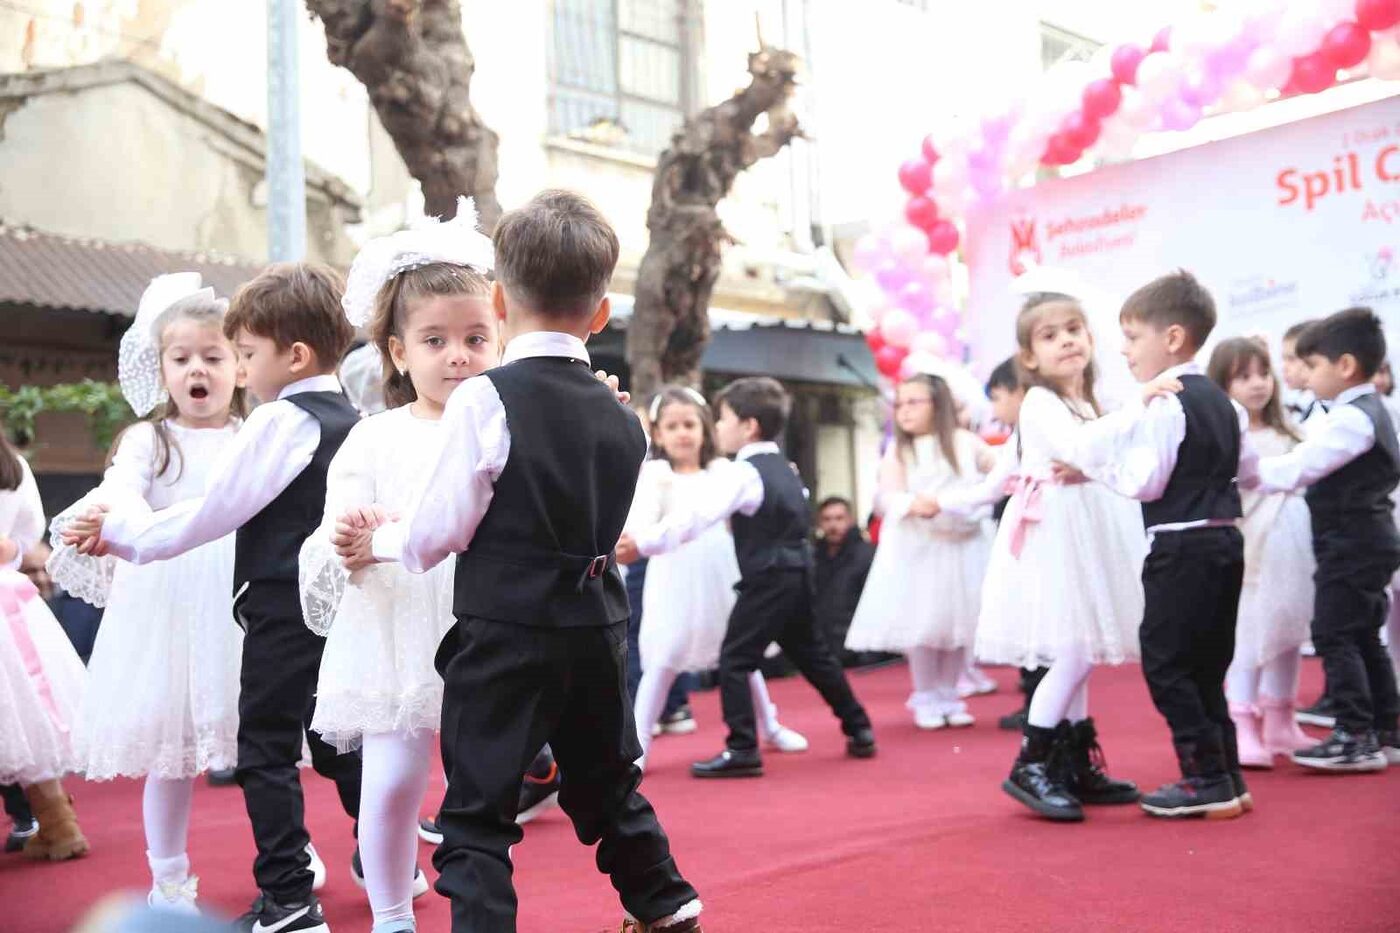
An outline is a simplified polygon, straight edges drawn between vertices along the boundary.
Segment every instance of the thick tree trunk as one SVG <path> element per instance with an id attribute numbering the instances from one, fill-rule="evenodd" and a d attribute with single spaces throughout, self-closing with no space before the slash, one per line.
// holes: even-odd
<path id="1" fill-rule="evenodd" d="M 458 195 L 474 196 L 485 229 L 493 227 L 501 212 L 496 193 L 498 136 L 483 123 L 469 100 L 469 87 L 475 62 L 465 40 L 458 0 L 306 0 L 306 6 L 324 24 L 330 61 L 351 71 L 363 84 L 380 119 L 411 174 L 423 187 L 426 213 L 447 218 L 454 216 Z"/>
<path id="2" fill-rule="evenodd" d="M 668 380 L 697 385 L 701 358 L 710 335 L 707 311 L 713 289 L 720 272 L 722 249 L 731 240 L 718 217 L 717 204 L 730 190 L 738 174 L 762 158 L 775 154 L 802 132 L 788 105 L 794 88 L 798 59 L 793 52 L 766 47 L 749 57 L 750 85 L 686 122 L 659 157 L 647 222 L 651 240 L 638 270 L 633 317 L 628 327 L 627 354 L 631 374 L 630 389 L 635 398 L 646 399 Z M 755 123 L 766 114 L 766 128 L 755 134 Z"/>

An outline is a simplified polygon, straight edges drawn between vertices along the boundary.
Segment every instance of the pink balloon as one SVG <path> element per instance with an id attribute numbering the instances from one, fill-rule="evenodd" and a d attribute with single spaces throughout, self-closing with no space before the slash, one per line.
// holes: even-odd
<path id="1" fill-rule="evenodd" d="M 922 142 L 921 149 L 924 161 L 931 166 L 936 165 L 940 157 L 940 154 L 935 145 L 935 141 L 933 135 L 927 135 Z"/>
<path id="2" fill-rule="evenodd" d="M 1181 100 L 1196 107 L 1203 108 L 1212 104 L 1219 99 L 1223 91 L 1222 79 L 1211 72 L 1206 72 L 1189 78 L 1182 87 L 1180 93 Z"/>
<path id="3" fill-rule="evenodd" d="M 909 223 L 922 230 L 927 231 L 937 222 L 939 216 L 936 203 L 930 198 L 921 195 L 913 197 L 906 203 L 905 216 Z"/>
<path id="4" fill-rule="evenodd" d="M 1287 82 L 1292 70 L 1291 60 L 1281 52 L 1266 46 L 1261 46 L 1250 55 L 1246 63 L 1244 75 L 1248 82 L 1261 90 L 1271 90 L 1280 88 Z"/>
<path id="5" fill-rule="evenodd" d="M 1171 48 L 1171 26 L 1165 26 L 1156 33 L 1150 48 L 1150 52 L 1164 52 Z"/>
<path id="6" fill-rule="evenodd" d="M 854 245 L 852 256 L 852 266 L 859 271 L 872 274 L 882 261 L 889 257 L 889 252 L 884 242 L 874 234 L 868 233 L 861 236 Z"/>
<path id="7" fill-rule="evenodd" d="M 947 260 L 941 255 L 934 253 L 929 253 L 920 263 L 919 272 L 922 279 L 931 285 L 938 285 L 949 280 L 949 269 Z"/>
<path id="8" fill-rule="evenodd" d="M 1005 189 L 999 172 L 991 171 L 989 172 L 980 172 L 972 174 L 971 183 L 972 187 L 980 199 L 984 201 L 993 198 Z"/>
<path id="9" fill-rule="evenodd" d="M 1144 96 L 1159 103 L 1177 94 L 1183 79 L 1181 62 L 1169 52 L 1154 52 L 1146 57 L 1139 66 L 1137 86 Z"/>
<path id="10" fill-rule="evenodd" d="M 956 250 L 960 237 L 957 227 L 948 220 L 940 220 L 929 233 L 927 238 L 928 248 L 934 253 L 945 256 Z"/>
<path id="11" fill-rule="evenodd" d="M 908 354 L 907 349 L 883 344 L 874 354 L 877 368 L 880 373 L 888 378 L 893 379 L 899 374 L 901 366 Z"/>
<path id="12" fill-rule="evenodd" d="M 1189 129 L 1198 123 L 1202 115 L 1200 107 L 1180 98 L 1172 98 L 1162 103 L 1162 115 L 1163 127 L 1168 130 L 1181 131 Z"/>
<path id="13" fill-rule="evenodd" d="M 876 281 L 885 292 L 892 295 L 897 294 L 910 279 L 909 273 L 904 265 L 896 259 L 891 258 L 885 260 L 878 265 L 874 274 Z"/>
<path id="14" fill-rule="evenodd" d="M 1250 56 L 1257 47 L 1257 43 L 1253 37 L 1246 34 L 1241 34 L 1233 38 L 1210 55 L 1207 60 L 1207 66 L 1210 73 L 1220 79 L 1222 86 L 1231 78 L 1241 74 L 1245 69 Z"/>
<path id="15" fill-rule="evenodd" d="M 1148 52 L 1137 45 L 1126 44 L 1114 49 L 1111 60 L 1111 71 L 1115 79 L 1122 84 L 1133 85 L 1136 80 L 1137 67 Z"/>
<path id="16" fill-rule="evenodd" d="M 1101 120 L 1113 114 L 1122 103 L 1121 87 L 1116 80 L 1104 78 L 1090 83 L 1084 90 L 1082 97 L 1083 111 L 1086 116 L 1095 120 Z"/>
<path id="17" fill-rule="evenodd" d="M 934 189 L 938 194 L 946 199 L 966 189 L 969 182 L 969 167 L 966 159 L 956 158 L 944 158 L 934 167 L 933 182 Z"/>
<path id="18" fill-rule="evenodd" d="M 928 284 L 917 280 L 912 280 L 902 287 L 898 296 L 899 306 L 917 317 L 933 309 L 935 302 L 935 298 L 932 290 Z"/>
<path id="19" fill-rule="evenodd" d="M 880 325 L 880 333 L 889 347 L 907 349 L 910 343 L 919 330 L 918 322 L 913 314 L 902 308 L 892 308 L 885 316 Z"/>
<path id="20" fill-rule="evenodd" d="M 1083 150 L 1093 145 L 1100 133 L 1100 122 L 1081 112 L 1076 111 L 1069 114 L 1062 123 L 1060 131 L 1066 141 L 1076 149 Z"/>
<path id="21" fill-rule="evenodd" d="M 1321 51 L 1295 60 L 1291 79 L 1303 93 L 1312 94 L 1317 93 L 1333 85 L 1336 79 L 1336 69 Z"/>
<path id="22" fill-rule="evenodd" d="M 1400 22 L 1400 0 L 1356 0 L 1356 20 L 1360 25 L 1373 32 L 1383 31 Z"/>
<path id="23" fill-rule="evenodd" d="M 934 331 L 923 331 L 915 336 L 909 347 L 911 356 L 918 354 L 929 354 L 941 358 L 947 350 L 947 340 L 942 333 Z"/>
<path id="24" fill-rule="evenodd" d="M 935 310 L 931 324 L 932 329 L 946 338 L 951 338 L 960 326 L 961 322 L 958 312 L 951 307 L 943 306 Z"/>
<path id="25" fill-rule="evenodd" d="M 1351 68 L 1365 60 L 1370 51 L 1371 39 L 1369 32 L 1355 22 L 1343 22 L 1332 28 L 1324 38 L 1320 52 L 1335 69 Z"/>
<path id="26" fill-rule="evenodd" d="M 928 251 L 927 236 L 923 231 L 906 224 L 899 224 L 889 234 L 890 252 L 908 269 L 914 269 Z"/>
<path id="27" fill-rule="evenodd" d="M 932 182 L 932 166 L 926 161 L 922 159 L 910 159 L 901 164 L 898 175 L 901 186 L 909 193 L 916 196 L 924 194 L 929 188 Z"/>

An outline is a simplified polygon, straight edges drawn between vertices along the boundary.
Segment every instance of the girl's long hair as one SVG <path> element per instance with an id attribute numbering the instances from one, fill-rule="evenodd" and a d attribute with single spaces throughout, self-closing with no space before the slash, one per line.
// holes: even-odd
<path id="1" fill-rule="evenodd" d="M 1063 400 L 1066 398 L 1061 388 L 1025 365 L 1024 357 L 1032 353 L 1032 340 L 1035 327 L 1047 309 L 1053 305 L 1066 304 L 1071 307 L 1087 331 L 1089 327 L 1088 319 L 1079 301 L 1071 296 L 1059 293 L 1046 292 L 1029 295 L 1016 318 L 1016 339 L 1021 352 L 1016 357 L 1017 374 L 1023 387 L 1040 386 L 1052 392 Z M 1092 356 L 1084 373 L 1083 386 L 1084 399 L 1098 416 L 1101 412 L 1094 390 L 1096 369 Z"/>
<path id="2" fill-rule="evenodd" d="M 702 439 L 700 455 L 700 467 L 704 470 L 718 455 L 713 416 L 709 405 L 700 393 L 688 387 L 676 384 L 669 384 L 662 387 L 653 398 L 649 411 L 652 440 L 649 459 L 665 459 L 670 462 L 670 456 L 656 439 L 662 415 L 666 408 L 676 404 L 685 405 L 695 410 L 702 427 Z"/>
<path id="3" fill-rule="evenodd" d="M 4 429 L 0 423 L 0 490 L 9 491 L 17 489 L 23 480 L 23 474 L 19 451 L 12 445 Z"/>
<path id="4" fill-rule="evenodd" d="M 958 430 L 956 404 L 950 387 L 942 377 L 932 374 L 918 373 L 901 382 L 900 386 L 919 385 L 929 390 L 932 406 L 932 432 L 936 437 L 941 452 L 956 474 L 960 474 L 955 439 Z M 912 463 L 914 455 L 913 448 L 914 437 L 895 424 L 895 435 L 901 458 Z"/>
<path id="5" fill-rule="evenodd" d="M 222 335 L 222 323 L 229 306 L 228 300 L 220 298 L 213 299 L 197 294 L 178 300 L 159 316 L 153 325 L 153 331 L 157 336 L 157 356 L 163 360 L 164 336 L 167 329 L 178 320 L 188 320 L 200 325 L 210 327 Z M 149 423 L 155 435 L 154 477 L 163 477 L 173 466 L 175 474 L 172 480 L 178 480 L 183 470 L 183 460 L 178 441 L 169 429 L 167 422 L 180 416 L 174 398 L 168 397 L 138 423 Z M 247 412 L 247 391 L 241 387 L 235 387 L 230 408 L 231 417 L 244 418 Z M 104 466 L 110 466 L 128 427 L 117 435 L 108 452 Z"/>
<path id="6" fill-rule="evenodd" d="M 1228 394 L 1233 380 L 1247 371 L 1251 361 L 1258 361 L 1263 373 L 1273 378 L 1273 391 L 1261 413 L 1261 419 L 1265 425 L 1297 441 L 1302 437 L 1288 421 L 1283 412 L 1278 378 L 1274 376 L 1268 349 L 1254 339 L 1242 337 L 1225 339 L 1217 345 L 1212 353 L 1207 369 L 1208 377 Z"/>
<path id="7" fill-rule="evenodd" d="M 371 341 L 378 349 L 382 358 L 384 402 L 387 408 L 398 408 L 416 401 L 417 396 L 408 373 L 399 374 L 391 355 L 388 338 L 395 336 L 402 342 L 410 304 L 424 297 L 461 295 L 488 296 L 491 288 L 489 279 L 472 268 L 445 262 L 435 262 L 403 271 L 387 281 L 378 293 L 369 327 Z"/>

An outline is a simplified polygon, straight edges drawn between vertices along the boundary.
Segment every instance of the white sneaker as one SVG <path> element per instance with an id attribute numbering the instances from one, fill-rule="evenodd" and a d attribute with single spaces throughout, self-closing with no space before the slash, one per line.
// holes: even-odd
<path id="1" fill-rule="evenodd" d="M 997 682 L 983 673 L 979 670 L 973 669 L 960 675 L 957 687 L 958 696 L 963 699 L 975 696 L 988 695 L 996 692 L 998 688 Z"/>
<path id="2" fill-rule="evenodd" d="M 945 728 L 948 724 L 944 716 L 936 711 L 924 709 L 914 709 L 914 719 L 916 727 L 923 730 L 937 730 Z"/>
<path id="3" fill-rule="evenodd" d="M 327 870 L 325 864 L 321 859 L 312 844 L 308 843 L 306 847 L 306 851 L 310 859 L 309 867 L 313 874 L 313 881 L 312 888 L 313 892 L 321 890 L 327 882 Z"/>
<path id="4" fill-rule="evenodd" d="M 191 875 L 183 881 L 168 881 L 156 882 L 148 897 L 148 905 L 155 910 L 181 915 L 197 916 L 201 913 L 196 906 L 199 877 Z"/>
<path id="5" fill-rule="evenodd" d="M 780 726 L 776 731 L 765 736 L 765 745 L 779 752 L 786 753 L 799 753 L 807 751 L 809 747 L 808 740 L 798 732 L 784 726 Z"/>
<path id="6" fill-rule="evenodd" d="M 964 728 L 969 727 L 975 724 L 975 717 L 971 714 L 965 711 L 955 711 L 945 714 L 945 720 L 948 726 L 954 728 Z"/>

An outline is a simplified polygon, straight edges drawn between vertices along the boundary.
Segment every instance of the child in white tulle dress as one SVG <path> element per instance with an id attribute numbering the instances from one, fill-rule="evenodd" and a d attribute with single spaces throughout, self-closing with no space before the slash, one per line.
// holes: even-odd
<path id="1" fill-rule="evenodd" d="M 143 294 L 135 320 L 123 338 L 119 358 L 119 381 L 131 409 L 146 418 L 121 433 L 100 486 L 53 520 L 52 539 L 57 545 L 47 564 L 51 577 L 69 593 L 106 609 L 90 657 L 88 694 L 74 732 L 78 767 L 91 780 L 145 777 L 142 809 L 151 879 L 150 905 L 180 912 L 195 912 L 198 879 L 191 874 L 186 845 L 195 778 L 205 770 L 235 767 L 242 632 L 233 621 L 233 536 L 226 536 L 169 560 L 140 565 L 81 553 L 72 545 L 57 544 L 70 522 L 93 506 L 117 507 L 134 503 L 155 510 L 202 496 L 210 473 L 236 435 L 243 406 L 242 390 L 237 388 L 235 351 L 221 330 L 227 301 L 217 298 L 196 273 L 178 273 L 155 278 Z"/>
<path id="2" fill-rule="evenodd" d="M 29 858 L 59 860 L 82 856 L 90 849 L 58 778 L 75 769 L 70 730 L 81 707 L 87 672 L 69 640 L 29 578 L 19 571 L 24 552 L 42 541 L 44 518 L 38 487 L 27 463 L 10 444 L 0 424 L 0 784 L 23 785 L 40 830 L 25 842 L 24 852 Z"/>
<path id="3" fill-rule="evenodd" d="M 1315 570 L 1309 510 L 1301 494 L 1242 492 L 1242 529 L 1245 545 L 1245 569 L 1235 633 L 1235 653 L 1224 684 L 1232 718 L 1236 728 L 1240 765 L 1251 768 L 1272 768 L 1274 755 L 1286 755 L 1317 743 L 1298 728 L 1294 718 L 1303 644 L 1309 639 L 1313 605 L 1313 575 Z M 1247 337 L 1223 340 L 1212 353 L 1207 374 L 1249 413 L 1248 443 L 1260 457 L 1284 455 L 1302 439 L 1285 417 L 1266 346 Z"/>
<path id="4" fill-rule="evenodd" d="M 1109 779 L 1100 768 L 1095 728 L 1088 712 L 1088 678 L 1096 665 L 1125 663 L 1139 658 L 1138 632 L 1145 604 L 1140 575 L 1147 544 L 1138 504 L 1057 464 L 1086 462 L 1081 449 L 1099 412 L 1093 393 L 1093 343 L 1084 311 L 1077 301 L 1065 295 L 1034 295 L 1017 317 L 1018 362 L 1027 387 L 1016 434 L 1021 463 L 1012 498 L 997 532 L 985 580 L 976 641 L 976 655 L 985 662 L 1049 668 L 1030 705 L 1021 750 L 1002 789 L 1044 817 L 1068 821 L 1083 820 L 1082 803 L 1132 803 L 1139 797 L 1134 784 Z M 1060 752 L 1074 766 L 1064 770 L 1051 765 L 1052 752 Z"/>
<path id="5" fill-rule="evenodd" d="M 414 930 L 413 898 L 427 891 L 426 879 L 415 865 L 419 808 L 426 789 L 442 709 L 443 683 L 433 664 L 440 640 L 453 624 L 453 562 L 444 562 L 422 575 L 411 573 L 396 563 L 371 564 L 348 575 L 332 544 L 337 518 L 362 506 L 386 516 L 408 508 L 440 441 L 440 418 L 449 395 L 462 381 L 497 365 L 502 346 L 490 299 L 491 244 L 476 228 L 476 213 L 468 200 L 450 223 L 427 222 L 366 244 L 351 265 L 344 302 L 348 319 L 357 327 L 367 325 L 384 361 L 384 410 L 355 424 L 329 467 L 323 526 L 305 542 L 300 555 L 300 594 L 307 626 L 326 636 L 311 728 L 341 751 L 362 748 L 363 768 L 358 842 L 376 933 Z"/>
<path id="6" fill-rule="evenodd" d="M 644 762 L 668 692 L 679 673 L 716 667 L 736 594 L 734 588 L 740 576 L 732 538 L 726 525 L 720 522 L 677 550 L 650 559 L 643 594 L 643 609 L 639 640 L 642 674 L 633 708 Z M 649 411 L 652 428 L 652 458 L 644 463 L 627 527 L 648 527 L 658 523 L 673 509 L 704 495 L 708 477 L 733 465 L 716 455 L 713 422 L 708 405 L 699 393 L 686 387 L 666 386 L 656 396 Z M 750 686 L 765 745 L 781 752 L 802 752 L 809 747 L 805 737 L 781 725 L 760 671 L 750 674 Z"/>
<path id="7" fill-rule="evenodd" d="M 988 515 L 969 519 L 937 513 L 937 494 L 976 485 L 993 463 L 993 456 L 977 436 L 957 426 L 953 396 L 946 382 L 939 376 L 920 374 L 903 381 L 897 389 L 895 405 L 896 438 L 882 461 L 878 505 L 884 519 L 879 546 L 846 639 L 846 648 L 856 651 L 895 651 L 907 655 L 913 689 L 907 704 L 919 729 L 971 726 L 974 720 L 958 693 L 958 682 L 973 644 L 992 535 Z"/>

